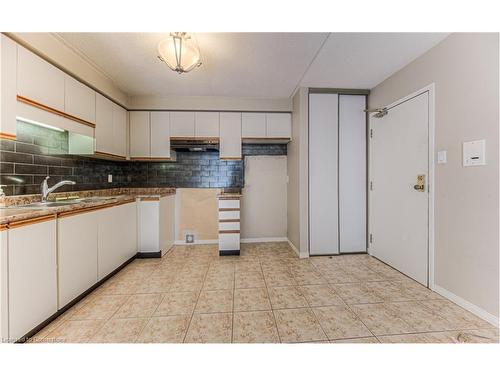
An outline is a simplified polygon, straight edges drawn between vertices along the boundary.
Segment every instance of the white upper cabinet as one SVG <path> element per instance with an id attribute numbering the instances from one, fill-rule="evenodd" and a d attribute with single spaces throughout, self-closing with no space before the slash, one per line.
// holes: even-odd
<path id="1" fill-rule="evenodd" d="M 151 112 L 151 158 L 170 158 L 170 112 Z"/>
<path id="2" fill-rule="evenodd" d="M 127 111 L 119 105 L 113 103 L 113 126 L 114 154 L 121 157 L 127 157 Z"/>
<path id="3" fill-rule="evenodd" d="M 18 46 L 18 63 L 17 86 L 17 91 L 18 95 L 62 112 L 65 112 L 65 73 L 34 54 L 23 47 Z"/>
<path id="4" fill-rule="evenodd" d="M 151 134 L 150 123 L 150 113 L 143 111 L 132 111 L 129 116 L 130 124 L 130 154 L 131 158 L 151 158 L 151 149 L 150 138 Z"/>
<path id="5" fill-rule="evenodd" d="M 291 138 L 291 113 L 266 113 L 266 138 Z"/>
<path id="6" fill-rule="evenodd" d="M 0 132 L 2 137 L 6 137 L 13 138 L 16 134 L 16 105 L 17 83 L 16 79 L 17 63 L 17 44 L 13 41 L 2 34 L 0 34 L 0 112 Z"/>
<path id="7" fill-rule="evenodd" d="M 195 137 L 215 138 L 219 138 L 219 112 L 195 112 Z"/>
<path id="8" fill-rule="evenodd" d="M 73 78 L 65 74 L 65 113 L 94 124 L 96 120 L 96 95 L 95 91 Z"/>
<path id="9" fill-rule="evenodd" d="M 96 96 L 96 125 L 95 129 L 96 151 L 109 154 L 114 154 L 115 151 L 114 146 L 113 117 L 113 103 L 103 96 L 97 93 Z"/>
<path id="10" fill-rule="evenodd" d="M 170 133 L 171 137 L 187 137 L 191 138 L 195 136 L 195 112 L 170 112 Z"/>
<path id="11" fill-rule="evenodd" d="M 266 138 L 266 113 L 242 113 L 242 138 Z"/>
<path id="12" fill-rule="evenodd" d="M 227 112 L 220 112 L 220 159 L 241 159 L 241 118 L 242 120 L 241 113 Z"/>

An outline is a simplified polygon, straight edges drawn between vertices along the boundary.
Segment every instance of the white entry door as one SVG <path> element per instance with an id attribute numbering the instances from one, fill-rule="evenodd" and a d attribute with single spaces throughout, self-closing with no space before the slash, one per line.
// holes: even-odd
<path id="1" fill-rule="evenodd" d="M 388 110 L 388 114 L 380 118 L 370 117 L 370 127 L 372 134 L 370 141 L 371 164 L 370 178 L 371 182 L 370 201 L 370 232 L 371 236 L 370 253 L 384 262 L 424 285 L 428 287 L 429 253 L 428 248 L 429 224 L 429 92 L 425 91 L 417 96 L 403 100 Z M 420 190 L 418 185 L 424 185 Z"/>

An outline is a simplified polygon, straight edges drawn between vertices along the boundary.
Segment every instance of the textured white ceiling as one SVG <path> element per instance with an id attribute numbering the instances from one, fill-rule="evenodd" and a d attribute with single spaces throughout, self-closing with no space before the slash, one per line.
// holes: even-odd
<path id="1" fill-rule="evenodd" d="M 449 34 L 441 33 L 331 33 L 301 82 L 301 86 L 313 87 L 356 88 L 371 89 L 421 55 L 445 38 Z"/>
<path id="2" fill-rule="evenodd" d="M 282 98 L 290 97 L 297 86 L 351 88 L 371 88 L 442 40 L 447 34 L 427 33 L 228 33 L 195 33 L 204 61 L 202 67 L 187 74 L 178 75 L 157 59 L 157 43 L 169 33 L 58 33 L 57 36 L 115 82 L 118 87 L 131 96 L 212 96 Z"/>

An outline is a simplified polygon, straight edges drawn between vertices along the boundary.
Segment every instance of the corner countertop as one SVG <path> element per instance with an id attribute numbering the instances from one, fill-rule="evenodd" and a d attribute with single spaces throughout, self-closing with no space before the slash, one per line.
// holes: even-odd
<path id="1" fill-rule="evenodd" d="M 38 208 L 28 207 L 22 207 L 24 205 L 40 201 L 40 195 L 10 196 L 3 198 L 2 207 L 0 207 L 0 226 L 4 227 L 10 223 L 69 212 L 109 206 L 131 202 L 135 201 L 139 197 L 161 197 L 175 194 L 175 188 L 126 188 L 122 189 L 107 189 L 91 191 L 56 193 L 51 194 L 52 200 L 63 199 L 69 199 L 76 196 L 81 199 L 98 197 L 102 198 L 94 201 L 86 200 L 72 204 L 54 207 L 42 207 Z"/>
<path id="2" fill-rule="evenodd" d="M 221 193 L 217 195 L 218 200 L 219 199 L 226 200 L 240 199 L 242 196 L 242 194 L 238 193 Z"/>

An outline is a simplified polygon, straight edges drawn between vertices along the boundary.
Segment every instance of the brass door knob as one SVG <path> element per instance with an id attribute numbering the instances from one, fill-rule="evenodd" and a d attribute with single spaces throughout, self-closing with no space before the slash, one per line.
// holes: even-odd
<path id="1" fill-rule="evenodd" d="M 414 188 L 416 191 L 423 192 L 425 191 L 425 175 L 417 175 L 417 184 L 414 185 Z"/>

